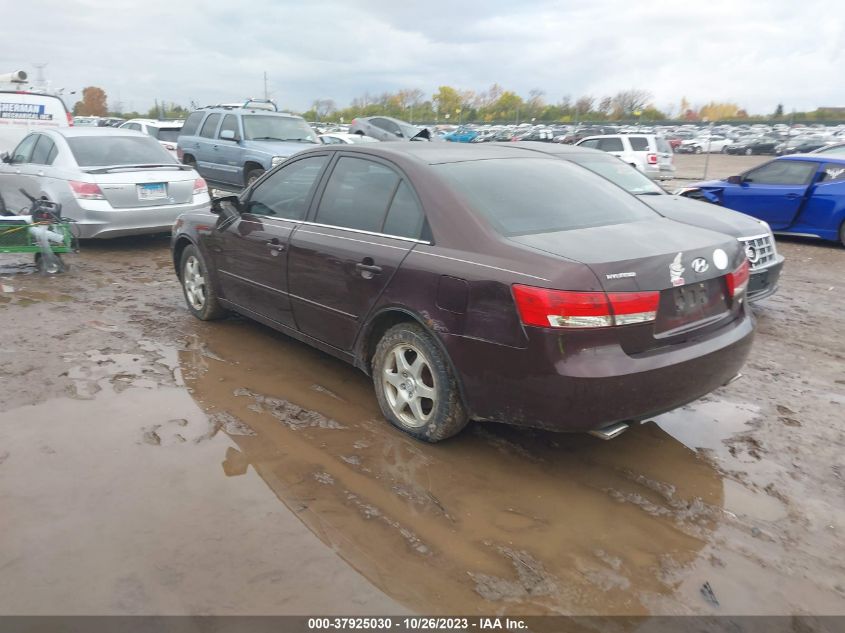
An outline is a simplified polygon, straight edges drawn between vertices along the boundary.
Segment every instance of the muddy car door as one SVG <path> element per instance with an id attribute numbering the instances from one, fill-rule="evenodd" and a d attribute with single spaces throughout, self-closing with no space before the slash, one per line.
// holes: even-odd
<path id="1" fill-rule="evenodd" d="M 361 325 L 373 305 L 387 286 L 398 267 L 416 243 L 423 225 L 423 214 L 412 188 L 400 173 L 381 161 L 342 155 L 336 163 L 322 193 L 313 222 L 298 227 L 291 239 L 288 274 L 290 296 L 297 327 L 302 332 L 342 350 L 350 350 Z"/>
<path id="2" fill-rule="evenodd" d="M 242 214 L 232 222 L 222 223 L 214 235 L 212 249 L 215 255 L 223 297 L 245 310 L 286 326 L 293 326 L 287 283 L 287 251 L 290 237 L 298 222 L 305 218 L 314 191 L 328 160 L 326 155 L 312 155 L 292 162 L 272 173 L 249 192 L 241 203 Z"/>

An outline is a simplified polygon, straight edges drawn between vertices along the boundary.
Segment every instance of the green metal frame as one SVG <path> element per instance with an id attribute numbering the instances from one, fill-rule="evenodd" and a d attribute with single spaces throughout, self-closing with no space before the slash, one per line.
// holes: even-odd
<path id="1" fill-rule="evenodd" d="M 30 224 L 12 225 L 6 225 L 0 224 L 0 253 L 42 253 L 42 247 L 35 240 L 28 229 L 34 225 Z M 69 223 L 58 223 L 46 225 L 51 231 L 63 234 L 63 243 L 50 243 L 51 249 L 54 253 L 68 253 L 73 251 L 73 236 Z"/>

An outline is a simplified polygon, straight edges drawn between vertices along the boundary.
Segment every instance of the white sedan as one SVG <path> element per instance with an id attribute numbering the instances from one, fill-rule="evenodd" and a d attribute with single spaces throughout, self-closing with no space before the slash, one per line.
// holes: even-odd
<path id="1" fill-rule="evenodd" d="M 709 153 L 722 153 L 725 147 L 733 142 L 729 139 L 720 135 L 714 135 L 709 137 L 700 137 L 682 141 L 677 151 L 684 153 L 694 153 L 698 154 L 708 152 L 709 146 Z"/>
<path id="2" fill-rule="evenodd" d="M 323 144 L 354 144 L 361 143 L 378 142 L 377 139 L 359 134 L 354 134 L 338 132 L 332 132 L 319 135 L 318 137 Z"/>

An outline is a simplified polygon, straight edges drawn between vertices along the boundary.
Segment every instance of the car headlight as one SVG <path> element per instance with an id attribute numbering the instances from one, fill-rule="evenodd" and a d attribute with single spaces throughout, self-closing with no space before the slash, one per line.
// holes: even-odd
<path id="1" fill-rule="evenodd" d="M 285 159 L 284 157 L 279 156 L 276 156 L 272 157 L 271 162 L 272 167 L 275 167 L 282 163 Z"/>

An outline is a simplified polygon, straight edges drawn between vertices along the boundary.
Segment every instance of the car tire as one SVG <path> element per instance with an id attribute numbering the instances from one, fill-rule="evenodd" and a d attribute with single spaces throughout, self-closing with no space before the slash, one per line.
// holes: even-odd
<path id="1" fill-rule="evenodd" d="M 249 187 L 259 178 L 265 173 L 265 170 L 260 168 L 256 168 L 251 170 L 247 173 L 246 180 L 246 186 Z"/>
<path id="2" fill-rule="evenodd" d="M 183 163 L 196 171 L 197 167 L 196 162 L 194 158 L 190 156 L 188 156 L 183 159 Z"/>
<path id="3" fill-rule="evenodd" d="M 187 307 L 196 318 L 206 321 L 220 319 L 227 315 L 228 311 L 219 305 L 216 285 L 213 278 L 209 274 L 207 266 L 202 256 L 194 245 L 189 245 L 183 250 L 180 262 L 180 279 Z"/>
<path id="4" fill-rule="evenodd" d="M 384 416 L 393 425 L 417 439 L 432 443 L 446 439 L 459 433 L 467 424 L 468 416 L 461 400 L 458 384 L 447 357 L 429 333 L 420 324 L 404 322 L 389 328 L 377 344 L 372 363 L 372 374 L 377 400 Z"/>
<path id="5" fill-rule="evenodd" d="M 745 151 L 745 155 L 750 156 L 754 153 L 752 148 L 747 148 Z"/>
<path id="6" fill-rule="evenodd" d="M 840 243 L 841 243 L 844 248 L 845 246 L 845 223 L 844 221 L 840 227 L 839 234 Z"/>
<path id="7" fill-rule="evenodd" d="M 694 149 L 694 153 L 696 154 L 700 154 L 703 153 L 703 149 L 699 146 L 696 146 Z"/>

